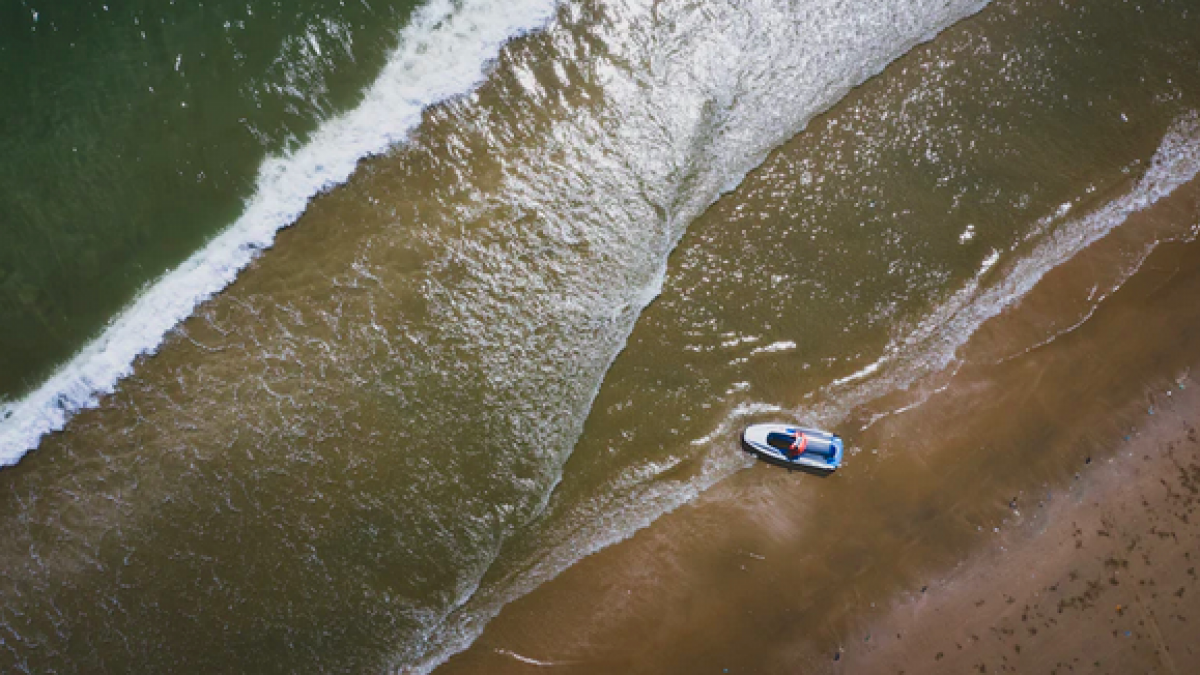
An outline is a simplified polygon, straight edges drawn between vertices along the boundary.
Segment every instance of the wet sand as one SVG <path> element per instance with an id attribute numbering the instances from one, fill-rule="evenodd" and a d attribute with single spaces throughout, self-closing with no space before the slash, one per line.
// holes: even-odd
<path id="1" fill-rule="evenodd" d="M 1200 214 L 1200 188 L 1195 180 L 1045 277 L 1019 305 L 988 323 L 962 350 L 963 364 L 953 373 L 857 411 L 841 431 L 851 440 L 852 455 L 841 472 L 824 480 L 759 465 L 740 473 L 622 543 L 588 557 L 536 591 L 505 608 L 473 646 L 444 665 L 437 673 L 554 671 L 576 673 L 972 672 L 971 668 L 1091 672 L 1128 672 L 1136 666 L 1191 673 L 1196 662 L 1184 638 L 1196 617 L 1195 524 L 1187 522 L 1197 490 L 1195 429 L 1200 419 L 1200 310 L 1200 242 L 1162 243 L 1119 290 L 1093 306 L 1081 300 L 1091 280 L 1163 223 L 1196 223 Z"/>
<path id="2" fill-rule="evenodd" d="M 1046 509 L 1025 524 L 998 537 L 945 579 L 904 597 L 884 616 L 864 623 L 861 640 L 852 641 L 836 654 L 836 664 L 816 671 L 879 673 L 989 673 L 1012 672 L 1067 673 L 1200 673 L 1200 651 L 1193 642 L 1200 613 L 1200 519 L 1194 515 L 1200 500 L 1200 382 L 1190 376 L 1152 397 L 1153 413 L 1109 459 L 1089 462 L 1064 497 L 1047 507 L 1030 499 L 1013 501 L 1013 511 Z"/>

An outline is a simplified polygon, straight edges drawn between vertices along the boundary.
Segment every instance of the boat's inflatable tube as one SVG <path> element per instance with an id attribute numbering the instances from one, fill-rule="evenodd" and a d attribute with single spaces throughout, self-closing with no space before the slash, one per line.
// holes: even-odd
<path id="1" fill-rule="evenodd" d="M 841 465 L 844 452 L 843 440 L 838 436 L 822 430 L 783 424 L 756 424 L 746 428 L 742 436 L 742 443 L 745 450 L 770 463 L 793 469 L 809 470 L 825 474 L 833 472 Z"/>

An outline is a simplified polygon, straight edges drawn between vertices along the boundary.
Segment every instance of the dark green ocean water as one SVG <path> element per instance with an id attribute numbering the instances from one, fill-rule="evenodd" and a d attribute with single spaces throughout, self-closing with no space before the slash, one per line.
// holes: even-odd
<path id="1" fill-rule="evenodd" d="M 159 277 L 236 219 L 254 187 L 262 158 L 300 146 L 321 121 L 354 106 L 382 66 L 418 0 L 337 0 L 172 2 L 168 0 L 84 0 L 66 3 L 31 0 L 0 1 L 0 327 L 0 399 L 17 397 L 44 380 L 54 366 L 68 359 L 147 283 Z"/>

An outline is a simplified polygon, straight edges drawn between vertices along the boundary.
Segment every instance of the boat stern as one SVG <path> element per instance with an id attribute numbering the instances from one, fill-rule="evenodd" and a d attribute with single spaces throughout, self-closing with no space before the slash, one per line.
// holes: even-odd
<path id="1" fill-rule="evenodd" d="M 831 440 L 831 444 L 834 450 L 834 453 L 830 460 L 831 470 L 840 467 L 844 456 L 844 443 L 840 436 L 833 434 Z"/>

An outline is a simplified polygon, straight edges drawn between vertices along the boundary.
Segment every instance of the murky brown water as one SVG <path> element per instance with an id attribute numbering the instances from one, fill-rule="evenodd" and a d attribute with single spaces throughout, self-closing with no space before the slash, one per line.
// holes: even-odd
<path id="1" fill-rule="evenodd" d="M 1080 301 L 1075 284 L 1109 261 L 1116 242 L 1110 238 L 1057 269 L 1016 308 L 988 324 L 966 347 L 962 366 L 944 387 L 918 406 L 886 416 L 855 435 L 860 451 L 843 471 L 825 480 L 759 465 L 728 480 L 628 540 L 584 560 L 553 581 L 506 608 L 472 647 L 437 672 L 526 672 L 547 666 L 568 673 L 647 672 L 823 672 L 839 646 L 864 639 L 863 625 L 883 613 L 897 593 L 913 593 L 940 580 L 976 547 L 987 544 L 998 530 L 1037 526 L 1048 505 L 1064 498 L 1078 471 L 1128 439 L 1159 396 L 1200 364 L 1200 241 L 1161 244 L 1133 277 L 1074 329 L 1030 350 L 1027 329 L 1054 306 L 1061 317 Z M 1200 223 L 1200 185 L 1194 181 L 1124 226 L 1142 231 Z M 990 352 L 1002 343 L 1017 354 L 996 360 Z M 855 411 L 855 418 L 870 419 L 879 410 L 869 406 Z"/>
<path id="2" fill-rule="evenodd" d="M 679 400 L 664 418 L 686 424 L 696 400 L 647 387 L 644 401 L 625 402 L 618 383 L 638 380 L 725 393 L 746 382 L 749 401 L 769 401 L 800 419 L 832 420 L 855 447 L 845 470 L 824 481 L 759 467 L 723 482 L 692 505 L 661 519 L 629 541 L 586 559 L 558 579 L 505 610 L 475 646 L 438 672 L 522 672 L 551 664 L 567 672 L 699 672 L 719 665 L 733 672 L 781 672 L 813 658 L 811 649 L 838 644 L 852 622 L 898 590 L 912 590 L 962 557 L 989 530 L 1011 515 L 1010 499 L 1030 506 L 1070 477 L 1085 455 L 1111 446 L 1138 408 L 1144 387 L 1161 385 L 1196 360 L 1194 288 L 1172 287 L 1160 306 L 1143 307 L 1145 288 L 1165 281 L 1148 270 L 1102 311 L 1096 309 L 1158 241 L 1192 237 L 1199 221 L 1194 185 L 1142 212 L 1138 178 L 1162 139 L 1130 131 L 1121 116 L 1155 115 L 1164 96 L 1138 89 L 1149 79 L 1138 63 L 1101 85 L 1099 72 L 1077 69 L 1090 55 L 1119 53 L 1118 22 L 1091 26 L 1093 50 L 1046 41 L 1031 24 L 1066 20 L 1058 11 L 1005 4 L 965 23 L 895 65 L 792 141 L 692 226 L 675 255 L 665 294 L 644 314 L 627 350 L 611 369 L 573 464 L 590 448 L 601 458 L 629 431 L 626 421 L 651 404 Z M 816 217 L 787 199 L 817 201 L 797 186 L 813 165 L 843 177 L 836 190 L 879 159 L 840 170 L 821 150 L 875 148 L 862 128 L 883 123 L 866 115 L 881 97 L 921 88 L 926 72 L 958 62 L 962 89 L 940 94 L 936 130 L 952 129 L 954 116 L 998 108 L 1007 114 L 998 146 L 972 158 L 973 189 L 939 189 L 942 176 L 888 174 L 884 195 L 904 205 L 889 212 L 911 217 L 912 237 L 930 236 L 947 216 L 976 233 L 964 242 L 946 227 L 940 245 L 965 257 L 993 245 L 1005 252 L 965 299 L 940 297 L 940 309 L 915 318 L 879 309 L 876 321 L 849 322 L 827 340 L 857 349 L 840 352 L 844 362 L 820 362 L 804 353 L 806 342 L 781 352 L 754 351 L 796 335 L 823 338 L 823 318 L 840 314 L 803 312 L 809 305 L 843 307 L 860 298 L 885 299 L 898 274 L 872 273 L 870 255 L 906 234 L 877 225 L 853 251 L 858 282 L 826 285 L 804 273 L 789 286 L 789 270 L 820 267 L 807 258 L 833 257 Z M 1043 59 L 1034 81 L 1055 83 L 1058 100 L 1035 105 L 1010 91 L 997 93 L 980 53 L 1002 64 L 1033 56 Z M 1052 219 L 1023 221 L 1027 230 L 1009 242 L 986 238 L 996 221 L 1011 223 L 1033 196 L 1039 194 Z M 679 325 L 730 328 L 724 344 L 681 346 L 661 337 Z M 907 294 L 920 292 L 920 271 L 939 272 L 920 255 L 939 241 L 906 244 Z M 836 222 L 870 222 L 871 208 L 845 194 L 818 204 L 837 213 Z M 1183 276 L 1195 269 L 1196 251 L 1168 247 L 1147 262 Z M 830 388 L 830 375 L 806 375 L 821 366 L 843 376 L 871 363 L 882 352 L 895 355 L 868 377 Z M 747 261 L 775 260 L 781 273 L 770 291 L 740 296 L 728 289 L 767 286 Z M 732 452 L 737 425 L 720 428 L 715 445 Z M 964 329 L 997 313 L 950 359 Z M 668 424 L 642 443 L 670 446 Z M 732 419 L 778 416 L 749 406 Z M 798 312 L 769 317 L 782 297 Z M 905 161 L 920 168 L 920 148 L 910 149 Z M 1092 240 L 1082 232 L 1110 233 L 1079 253 Z M 970 102 L 971 93 L 984 92 L 996 100 Z M 1125 337 L 1144 324 L 1147 334 Z"/>

